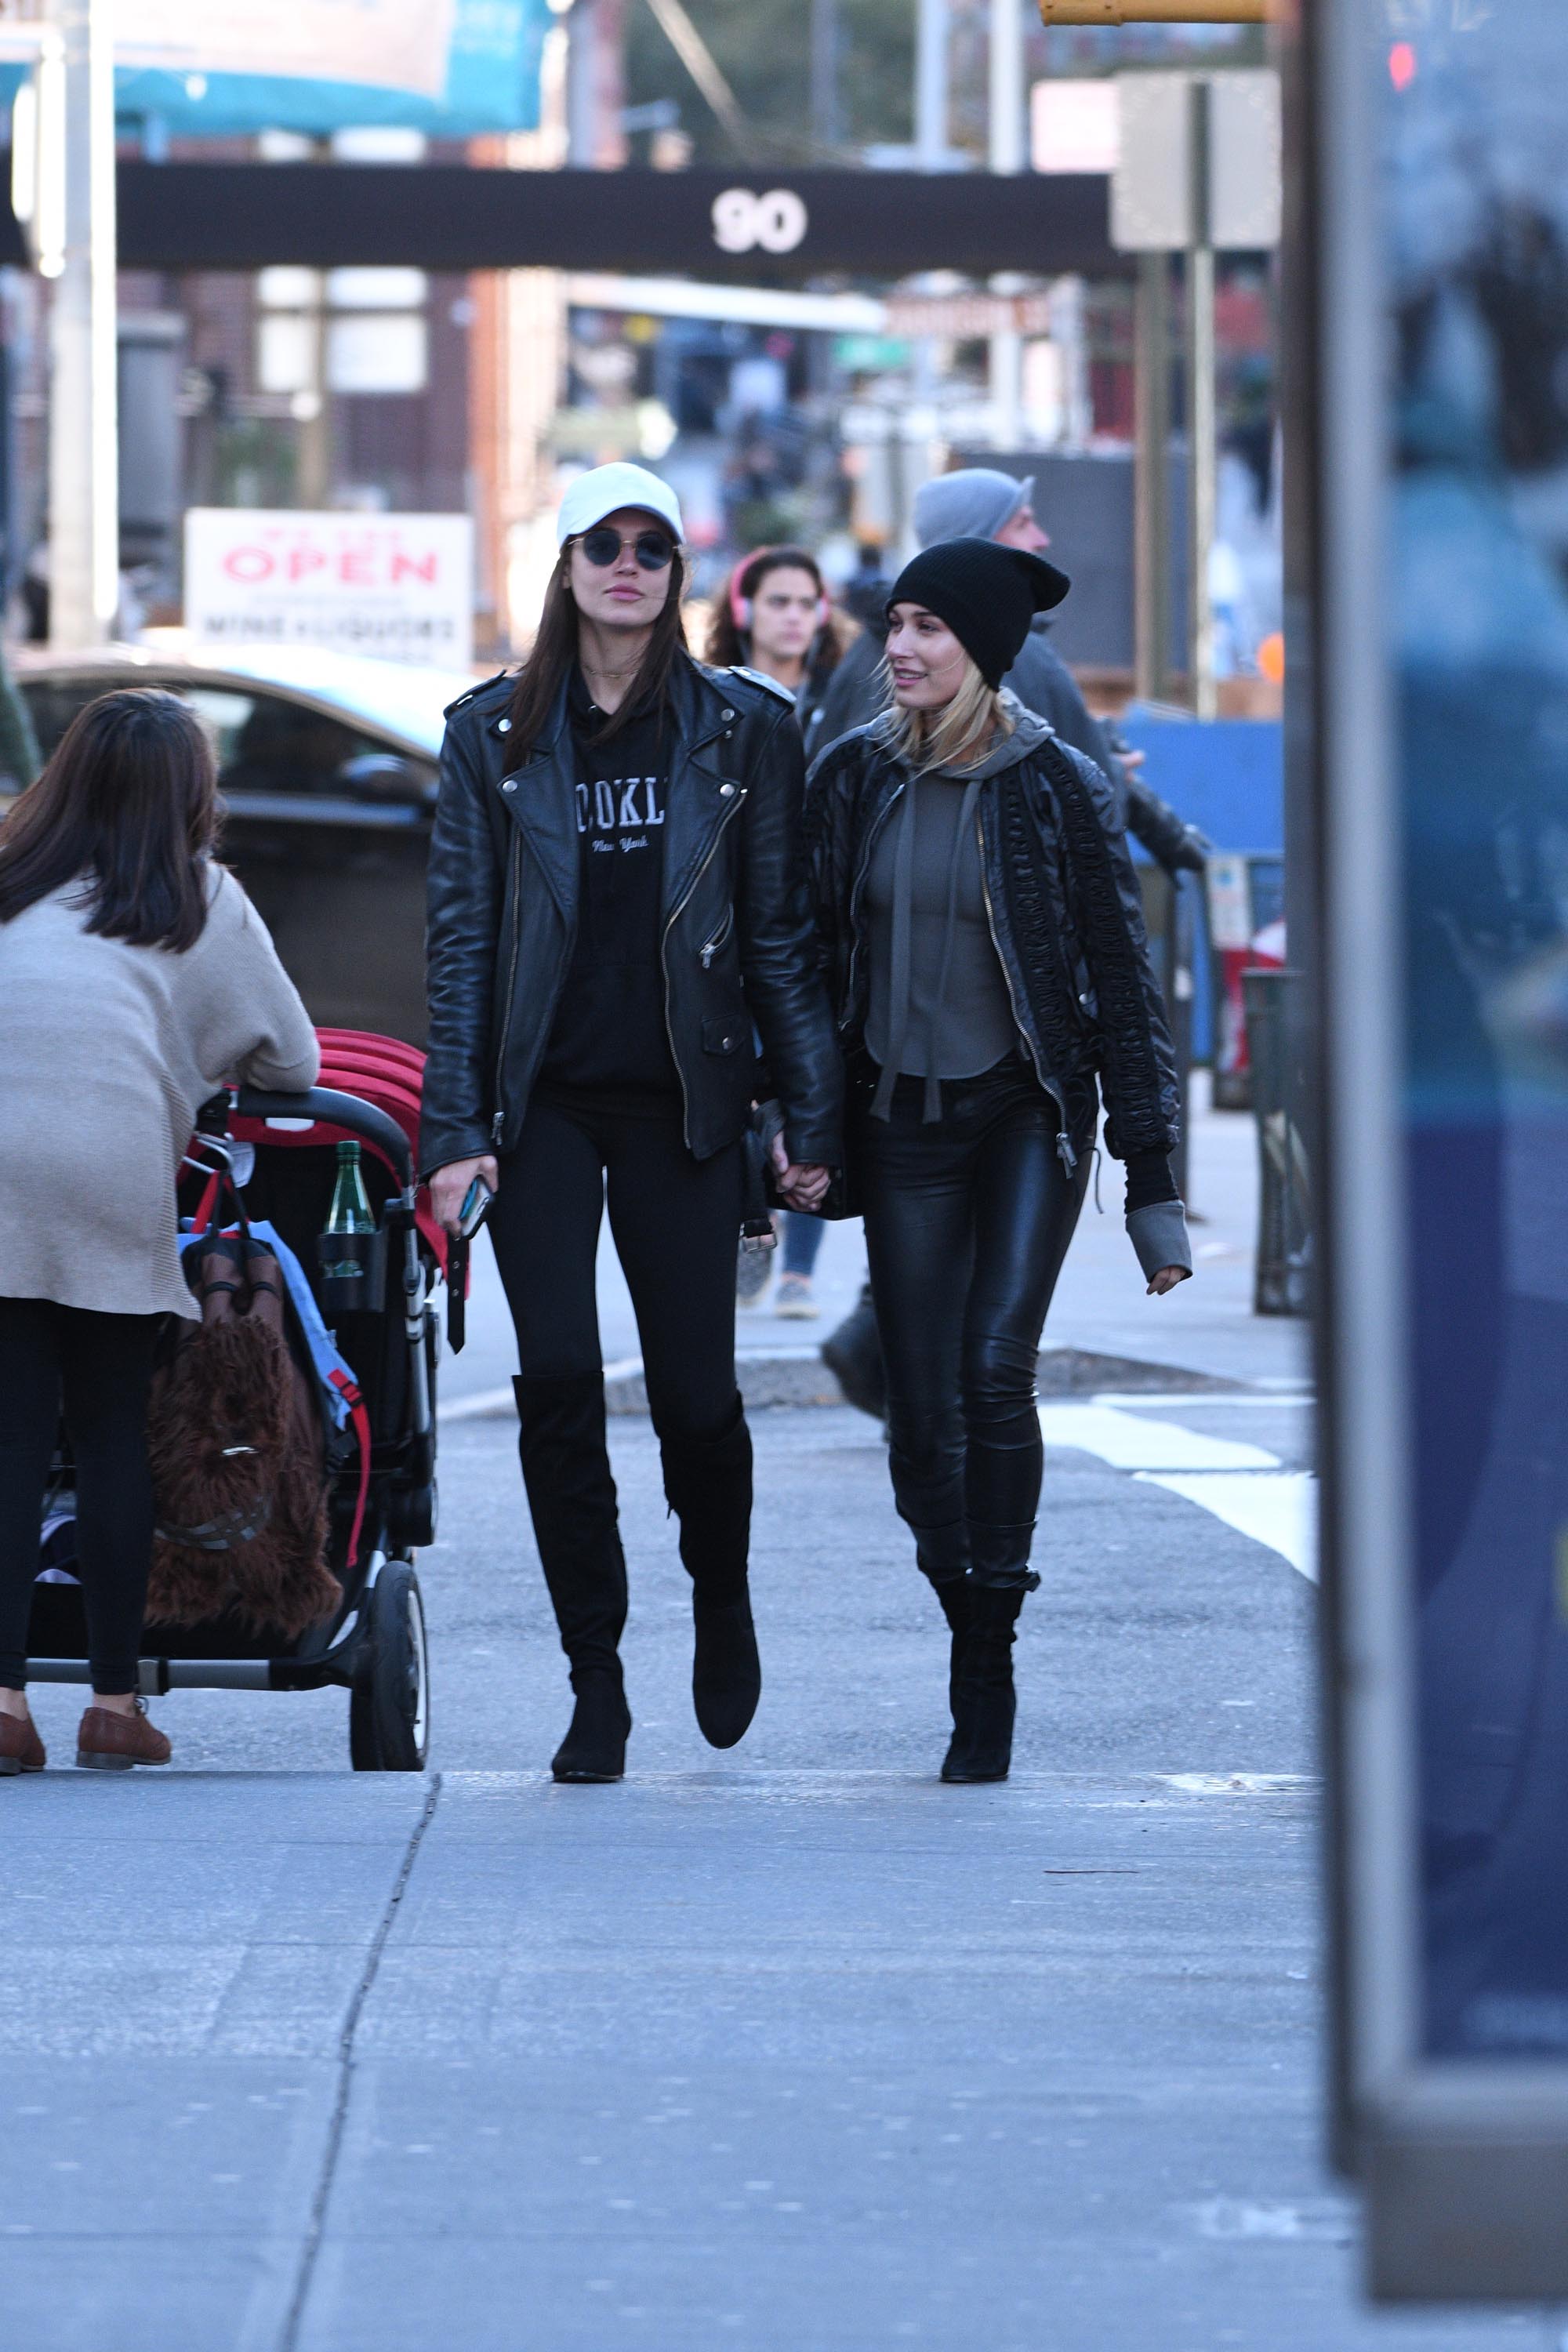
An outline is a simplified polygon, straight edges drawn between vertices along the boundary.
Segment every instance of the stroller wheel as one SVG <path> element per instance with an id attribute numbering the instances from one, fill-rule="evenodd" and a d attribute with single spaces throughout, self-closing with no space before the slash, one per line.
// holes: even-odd
<path id="1" fill-rule="evenodd" d="M 394 1559 L 384 1563 L 368 1597 L 367 1654 L 363 1673 L 350 1694 L 350 1755 L 354 1770 L 417 1771 L 424 1769 L 428 1751 L 428 1674 L 425 1624 L 419 1584 L 411 1561 Z"/>

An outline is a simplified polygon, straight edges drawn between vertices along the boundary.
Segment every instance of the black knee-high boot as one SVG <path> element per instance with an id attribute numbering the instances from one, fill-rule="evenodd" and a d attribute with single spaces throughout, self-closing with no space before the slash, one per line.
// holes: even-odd
<path id="1" fill-rule="evenodd" d="M 950 1648 L 949 1709 L 956 1714 L 956 1695 L 963 1643 L 972 1620 L 971 1588 L 965 1572 L 935 1574 L 921 1554 L 919 1563 L 931 1584 L 949 1627 L 951 1635 Z"/>
<path id="2" fill-rule="evenodd" d="M 576 1699 L 572 1724 L 552 1764 L 556 1780 L 601 1782 L 622 1777 L 631 1718 L 625 1699 L 618 1644 L 627 1612 L 626 1574 L 618 1529 L 616 1489 L 606 1450 L 603 1376 L 596 1372 L 556 1378 L 513 1378 L 520 1419 L 520 1456 L 534 1531 Z"/>
<path id="3" fill-rule="evenodd" d="M 724 1749 L 739 1742 L 752 1719 L 761 1695 L 761 1672 L 750 1601 L 747 1569 L 752 1492 L 752 1448 L 741 1401 L 737 1395 L 732 1423 L 715 1440 L 660 1439 L 665 1493 L 680 1524 L 679 1553 L 692 1580 L 695 1643 L 692 1685 L 696 1719 L 709 1745 Z"/>
<path id="4" fill-rule="evenodd" d="M 953 1702 L 954 1733 L 941 1771 L 943 1781 L 989 1781 L 1005 1779 L 1009 1771 L 1016 1705 L 1012 1653 L 1016 1626 L 1026 1591 L 1022 1585 L 998 1587 L 971 1582 L 971 1622 L 961 1639 Z"/>

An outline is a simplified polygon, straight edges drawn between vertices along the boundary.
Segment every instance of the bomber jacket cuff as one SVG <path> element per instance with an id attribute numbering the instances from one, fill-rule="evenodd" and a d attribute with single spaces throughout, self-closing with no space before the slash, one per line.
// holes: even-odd
<path id="1" fill-rule="evenodd" d="M 1184 1202 L 1178 1200 L 1153 1202 L 1128 1213 L 1126 1220 L 1128 1233 L 1146 1280 L 1166 1267 L 1176 1266 L 1190 1276 L 1194 1268 Z"/>
<path id="2" fill-rule="evenodd" d="M 417 1176 L 420 1181 L 426 1182 L 439 1169 L 463 1160 L 495 1155 L 497 1148 L 488 1129 L 476 1126 L 473 1129 L 461 1129 L 421 1134 Z"/>
<path id="3" fill-rule="evenodd" d="M 837 1169 L 844 1164 L 844 1148 L 841 1135 L 827 1130 L 798 1129 L 786 1120 L 784 1132 L 787 1150 L 792 1164 L 799 1166 L 816 1166 Z"/>

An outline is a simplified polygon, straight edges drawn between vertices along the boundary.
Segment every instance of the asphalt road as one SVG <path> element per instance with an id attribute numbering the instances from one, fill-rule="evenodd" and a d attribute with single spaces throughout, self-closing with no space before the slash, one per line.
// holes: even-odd
<path id="1" fill-rule="evenodd" d="M 1303 1573 L 1194 1497 L 1205 1478 L 1228 1511 L 1239 1482 L 1279 1495 L 1306 1455 L 1302 1404 L 1271 1397 L 1102 1406 L 1049 1423 L 1050 1453 L 1037 1594 L 1025 1612 L 1016 1770 L 1005 1788 L 942 1789 L 945 1642 L 889 1504 L 877 1431 L 844 1409 L 759 1414 L 756 1590 L 767 1686 L 752 1735 L 728 1757 L 706 1749 L 689 1719 L 688 1601 L 646 1422 L 614 1425 L 634 1591 L 625 1654 L 636 1727 L 623 1787 L 555 1790 L 545 1771 L 568 1702 L 503 1419 L 458 1422 L 443 1437 L 443 1538 L 420 1562 L 431 1617 L 436 1769 L 429 1780 L 350 1775 L 342 1698 L 176 1694 L 158 1704 L 178 1769 L 121 1780 L 63 1771 L 0 1784 L 8 1898 L 0 1910 L 0 2333 L 21 2352 L 69 2352 L 104 2339 L 143 2352 L 1490 2352 L 1557 2341 L 1541 2315 L 1373 2318 L 1357 2305 L 1354 2208 L 1321 2163 L 1317 1848 L 1309 1672 L 1314 1592 Z M 73 1696 L 42 1690 L 37 1711 L 58 1750 L 68 1748 Z"/>

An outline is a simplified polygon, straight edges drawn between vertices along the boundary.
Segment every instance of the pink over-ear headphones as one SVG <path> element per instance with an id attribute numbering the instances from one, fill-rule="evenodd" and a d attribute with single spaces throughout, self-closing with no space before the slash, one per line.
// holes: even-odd
<path id="1" fill-rule="evenodd" d="M 741 582 L 764 557 L 782 556 L 790 560 L 770 566 L 768 570 L 795 568 L 806 571 L 815 577 L 815 567 L 802 551 L 782 546 L 770 546 L 753 550 L 734 570 L 730 582 L 729 598 L 731 618 L 737 629 L 745 635 L 751 635 L 753 622 L 753 596 L 742 592 Z M 818 596 L 815 625 L 819 632 L 828 626 L 832 614 L 831 601 L 824 590 Z"/>

